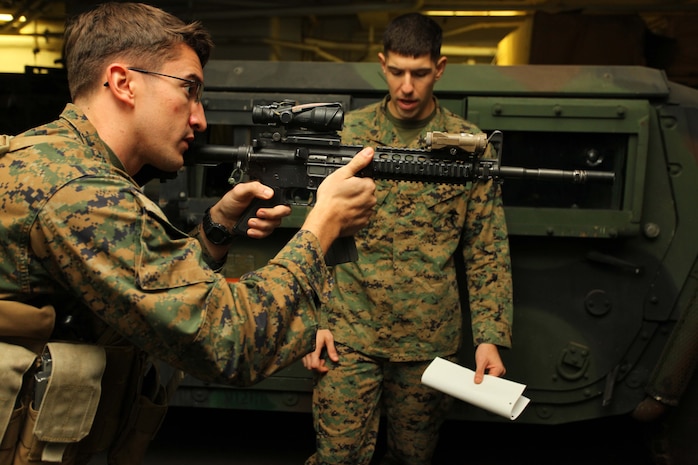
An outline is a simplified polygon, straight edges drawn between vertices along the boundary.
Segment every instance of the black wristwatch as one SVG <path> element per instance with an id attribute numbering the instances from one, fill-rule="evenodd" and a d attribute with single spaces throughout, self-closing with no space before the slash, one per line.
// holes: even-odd
<path id="1" fill-rule="evenodd" d="M 203 217 L 202 226 L 208 240 L 215 245 L 226 245 L 232 242 L 234 236 L 224 225 L 213 222 L 210 213 L 211 206 L 205 212 Z"/>

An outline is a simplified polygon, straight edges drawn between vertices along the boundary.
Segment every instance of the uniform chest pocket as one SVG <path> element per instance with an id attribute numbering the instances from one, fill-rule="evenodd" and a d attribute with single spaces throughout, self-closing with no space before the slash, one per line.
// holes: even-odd
<path id="1" fill-rule="evenodd" d="M 377 220 L 395 224 L 397 230 L 411 230 L 415 232 L 420 229 L 444 236 L 444 240 L 449 241 L 460 236 L 467 208 L 468 185 L 442 184 L 400 181 L 391 183 L 377 183 L 378 188 L 376 193 L 378 204 Z"/>
<path id="2" fill-rule="evenodd" d="M 143 221 L 140 234 L 140 248 L 137 260 L 137 278 L 139 286 L 143 289 L 150 290 L 167 289 L 204 282 L 212 282 L 215 278 L 214 272 L 203 265 L 200 246 L 197 240 L 176 229 L 163 215 L 159 209 L 144 201 L 144 208 L 146 212 L 143 216 Z"/>

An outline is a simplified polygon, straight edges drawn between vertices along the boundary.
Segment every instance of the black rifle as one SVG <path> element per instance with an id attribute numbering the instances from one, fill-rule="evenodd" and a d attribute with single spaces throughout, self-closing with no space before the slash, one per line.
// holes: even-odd
<path id="1" fill-rule="evenodd" d="M 234 167 L 228 180 L 231 185 L 248 180 L 257 180 L 274 189 L 275 196 L 270 200 L 254 199 L 235 226 L 235 233 L 246 234 L 248 221 L 259 208 L 270 207 L 280 204 L 309 206 L 314 204 L 315 192 L 320 184 L 329 174 L 348 163 L 363 147 L 341 144 L 338 132 L 343 126 L 343 111 L 340 103 L 319 103 L 296 105 L 288 100 L 270 105 L 253 107 L 252 118 L 254 123 L 267 125 L 273 130 L 252 141 L 252 145 L 236 147 L 220 145 L 193 145 L 185 155 L 185 165 L 217 165 L 223 163 L 233 163 Z M 356 175 L 384 179 L 459 184 L 506 178 L 532 178 L 564 180 L 579 184 L 589 181 L 614 181 L 614 172 L 576 170 L 536 169 L 501 166 L 500 161 L 503 136 L 500 131 L 494 131 L 488 138 L 486 134 L 452 134 L 440 132 L 429 132 L 426 139 L 427 149 L 410 149 L 386 147 L 375 147 L 374 161 Z M 352 237 L 343 237 L 335 241 L 325 258 L 328 265 L 357 260 L 357 251 Z M 489 144 L 498 158 L 481 158 Z"/>

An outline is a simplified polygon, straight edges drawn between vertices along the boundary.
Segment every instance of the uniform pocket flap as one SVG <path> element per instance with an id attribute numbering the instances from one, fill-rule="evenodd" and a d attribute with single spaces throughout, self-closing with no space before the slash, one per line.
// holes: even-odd
<path id="1" fill-rule="evenodd" d="M 101 380 L 106 364 L 106 355 L 103 347 L 91 345 L 52 342 L 47 344 L 52 364 L 50 378 L 40 406 L 34 433 L 39 440 L 50 442 L 71 443 L 83 439 L 90 431 L 99 402 L 101 391 Z"/>

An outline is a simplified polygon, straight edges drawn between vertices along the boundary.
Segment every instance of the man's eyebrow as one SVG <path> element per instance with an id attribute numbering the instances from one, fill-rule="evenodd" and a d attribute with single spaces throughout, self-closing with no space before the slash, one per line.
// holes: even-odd
<path id="1" fill-rule="evenodd" d="M 404 72 L 408 71 L 412 73 L 429 72 L 430 72 L 432 68 L 426 67 L 413 69 L 409 68 L 403 68 L 401 67 L 388 65 L 387 68 L 392 71 L 400 71 Z"/>
<path id="2" fill-rule="evenodd" d="M 193 72 L 192 72 L 184 76 L 187 79 L 189 79 L 194 81 L 203 83 L 203 79 L 201 79 L 199 75 L 198 75 Z"/>

